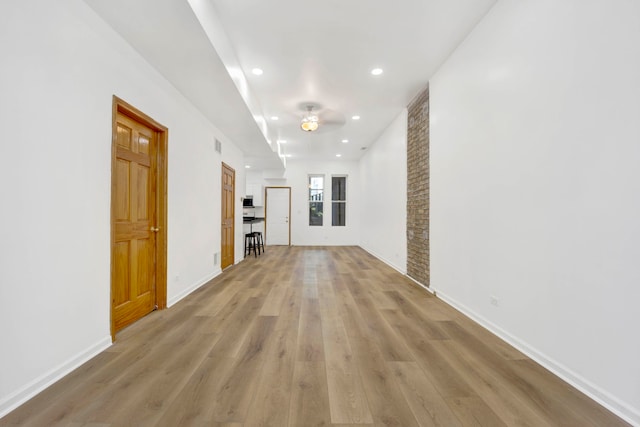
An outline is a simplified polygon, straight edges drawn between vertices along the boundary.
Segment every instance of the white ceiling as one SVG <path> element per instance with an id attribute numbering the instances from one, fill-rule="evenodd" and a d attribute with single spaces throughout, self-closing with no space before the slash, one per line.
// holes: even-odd
<path id="1" fill-rule="evenodd" d="M 392 2 L 368 0 L 327 0 L 316 2 L 299 0 L 84 0 L 106 21 L 216 125 L 220 130 L 246 153 L 248 162 L 255 169 L 275 169 L 283 167 L 277 153 L 279 140 L 286 140 L 280 147 L 281 153 L 290 155 L 286 161 L 332 159 L 341 154 L 341 159 L 357 159 L 422 88 L 437 69 L 497 0 L 404 0 Z M 320 130 L 306 134 L 299 127 L 305 106 L 311 104 L 319 106 Z M 371 76 L 370 71 L 377 66 L 385 71 L 379 76 Z M 252 75 L 252 68 L 260 68 L 265 72 L 260 76 Z M 350 118 L 358 114 L 362 119 L 355 121 Z"/>

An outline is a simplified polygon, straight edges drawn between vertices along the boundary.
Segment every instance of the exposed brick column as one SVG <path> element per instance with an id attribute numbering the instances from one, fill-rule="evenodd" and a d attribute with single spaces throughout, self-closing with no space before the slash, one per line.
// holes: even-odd
<path id="1" fill-rule="evenodd" d="M 412 100 L 408 107 L 407 163 L 407 274 L 418 282 L 426 286 L 430 286 L 429 253 L 429 91 L 428 87 Z"/>

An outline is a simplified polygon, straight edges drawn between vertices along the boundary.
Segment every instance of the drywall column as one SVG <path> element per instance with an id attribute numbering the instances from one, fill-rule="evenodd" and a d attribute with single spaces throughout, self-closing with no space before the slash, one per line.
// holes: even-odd
<path id="1" fill-rule="evenodd" d="M 407 161 L 407 274 L 421 284 L 429 286 L 429 149 L 429 92 L 428 87 L 416 96 L 408 106 Z"/>

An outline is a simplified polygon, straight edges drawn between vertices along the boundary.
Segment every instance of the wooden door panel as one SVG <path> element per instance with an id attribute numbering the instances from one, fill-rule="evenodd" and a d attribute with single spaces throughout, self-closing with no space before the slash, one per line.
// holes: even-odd
<path id="1" fill-rule="evenodd" d="M 151 268 L 152 264 L 149 256 L 148 255 L 153 249 L 151 239 L 137 239 L 136 244 L 137 261 L 136 264 L 137 269 L 136 288 L 137 296 L 140 297 L 151 292 L 153 289 L 152 283 L 153 273 Z"/>
<path id="2" fill-rule="evenodd" d="M 148 208 L 149 202 L 149 180 L 150 168 L 136 164 L 134 168 L 136 172 L 136 177 L 135 184 L 137 188 L 135 192 L 136 196 L 136 202 L 135 219 L 138 221 L 149 221 L 149 217 L 150 209 Z"/>
<path id="3" fill-rule="evenodd" d="M 129 192 L 129 185 L 118 185 L 113 189 L 114 195 L 113 194 L 114 202 L 114 217 L 115 221 L 125 221 L 129 220 L 130 209 L 129 205 L 130 201 Z M 125 183 L 130 181 L 129 174 L 130 164 L 131 163 L 125 160 L 117 159 L 115 166 L 115 181 Z"/>
<path id="4" fill-rule="evenodd" d="M 142 132 L 138 134 L 137 147 L 137 152 L 144 154 L 150 154 L 150 142 L 152 138 L 152 134 L 147 135 Z"/>
<path id="5" fill-rule="evenodd" d="M 129 282 L 130 274 L 129 262 L 130 256 L 130 241 L 125 241 L 123 242 L 117 242 L 114 247 L 112 263 L 114 264 L 112 280 L 120 285 L 115 287 L 114 286 L 113 298 L 112 296 L 114 306 L 119 307 L 130 299 L 129 290 L 130 292 L 130 286 Z"/>
<path id="6" fill-rule="evenodd" d="M 154 184 L 155 176 L 153 157 L 156 152 L 157 139 L 154 130 L 119 113 L 117 119 L 117 138 L 115 150 L 114 215 L 113 284 L 113 309 L 114 323 L 116 331 L 154 310 L 156 300 L 155 289 L 155 266 L 156 252 L 155 231 L 156 201 Z"/>
<path id="7" fill-rule="evenodd" d="M 126 126 L 121 123 L 117 123 L 117 146 L 130 150 L 131 149 L 132 135 L 132 129 Z"/>
<path id="8" fill-rule="evenodd" d="M 150 156 L 145 154 L 132 152 L 125 149 L 121 147 L 117 147 L 116 151 L 116 155 L 118 159 L 123 160 L 134 162 L 141 165 L 147 166 L 151 166 L 151 161 Z"/>
<path id="9" fill-rule="evenodd" d="M 235 171 L 224 163 L 222 165 L 222 196 L 221 198 L 222 210 L 221 254 L 221 268 L 223 269 L 234 264 L 234 235 L 235 207 L 234 203 L 235 195 Z"/>
<path id="10" fill-rule="evenodd" d="M 114 340 L 117 331 L 157 308 L 162 309 L 166 307 L 167 207 L 167 157 L 168 129 L 122 100 L 113 96 L 111 243 L 111 333 Z"/>

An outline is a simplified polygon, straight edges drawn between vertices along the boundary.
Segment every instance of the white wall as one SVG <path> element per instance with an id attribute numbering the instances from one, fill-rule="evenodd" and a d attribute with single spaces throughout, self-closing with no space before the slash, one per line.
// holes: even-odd
<path id="1" fill-rule="evenodd" d="M 8 1 L 0 4 L 0 124 L 4 133 L 0 147 L 0 252 L 0 323 L 3 327 L 0 357 L 0 416 L 49 383 L 110 344 L 109 328 L 110 270 L 110 183 L 112 95 L 116 94 L 169 128 L 168 239 L 168 298 L 170 305 L 219 272 L 219 264 L 213 265 L 213 254 L 220 251 L 220 163 L 223 159 L 236 169 L 238 186 L 244 187 L 243 155 L 227 139 L 80 0 L 45 1 L 30 2 Z M 226 154 L 222 157 L 214 151 L 214 138 L 222 139 Z M 241 240 L 241 222 L 237 222 L 237 238 Z"/>
<path id="2" fill-rule="evenodd" d="M 268 171 L 262 174 L 262 179 L 257 173 L 249 172 L 247 182 L 249 186 L 248 191 L 265 186 L 291 186 L 291 244 L 298 246 L 326 246 L 359 245 L 361 189 L 360 191 L 360 179 L 357 162 L 344 160 L 309 162 L 288 159 L 285 175 L 273 175 Z M 325 183 L 324 221 L 322 226 L 309 226 L 308 211 L 308 174 L 317 174 L 324 175 Z M 331 226 L 331 179 L 332 175 L 347 175 L 347 193 L 346 226 Z"/>
<path id="3" fill-rule="evenodd" d="M 357 162 L 342 160 L 323 162 L 305 162 L 301 163 L 289 160 L 285 174 L 288 183 L 292 188 L 292 244 L 300 246 L 331 245 L 357 245 L 360 226 L 359 222 L 360 185 L 357 166 Z M 308 209 L 308 178 L 309 174 L 323 174 L 325 178 L 325 194 L 323 226 L 309 226 Z M 347 175 L 347 187 L 346 226 L 331 226 L 331 175 Z"/>
<path id="4" fill-rule="evenodd" d="M 640 3 L 632 1 L 529 0 L 525 1 L 500 1 L 430 81 L 431 131 L 431 286 L 444 298 L 497 331 L 549 367 L 630 420 L 640 424 L 640 345 L 638 330 L 640 323 L 640 141 Z M 491 295 L 498 299 L 498 306 L 490 305 Z"/>
<path id="5" fill-rule="evenodd" d="M 369 252 L 401 272 L 406 274 L 407 256 L 406 225 L 407 161 L 407 111 L 405 108 L 369 148 L 359 162 L 361 186 L 361 213 L 359 221 L 361 226 L 360 246 Z"/>

